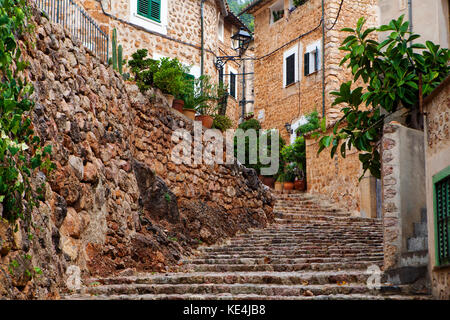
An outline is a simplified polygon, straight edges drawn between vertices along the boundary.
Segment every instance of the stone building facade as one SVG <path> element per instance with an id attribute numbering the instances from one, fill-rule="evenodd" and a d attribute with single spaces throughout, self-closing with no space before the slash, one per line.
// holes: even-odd
<path id="1" fill-rule="evenodd" d="M 219 72 L 215 65 L 218 56 L 233 56 L 237 54 L 231 36 L 241 28 L 247 28 L 230 10 L 225 0 L 189 0 L 185 1 L 165 0 L 152 1 L 142 0 L 79 0 L 86 11 L 97 21 L 104 32 L 111 35 L 113 29 L 117 29 L 117 43 L 123 45 L 124 59 L 129 59 L 136 50 L 146 48 L 153 59 L 158 59 L 162 57 L 177 58 L 185 65 L 191 67 L 190 74 L 198 78 L 202 73 L 210 76 L 216 84 L 219 80 Z M 230 61 L 225 67 L 223 81 L 230 87 L 235 88 L 229 97 L 228 102 L 227 114 L 233 121 L 237 125 L 240 114 L 239 107 L 239 95 L 242 90 L 242 84 L 240 76 L 241 63 Z M 158 21 L 141 15 L 138 8 L 138 1 L 145 2 L 155 2 L 159 4 L 160 13 Z M 203 1 L 203 59 L 202 56 L 202 33 L 201 22 Z"/>
<path id="2" fill-rule="evenodd" d="M 447 78 L 435 91 L 426 98 L 424 102 L 425 120 L 425 166 L 428 237 L 429 263 L 429 273 L 432 285 L 432 293 L 435 298 L 450 300 L 450 266 L 448 257 L 450 254 L 449 246 L 445 247 L 445 231 L 442 227 L 447 221 L 447 242 L 450 235 L 450 230 L 448 226 L 448 219 L 440 222 L 438 227 L 438 210 L 441 218 L 446 213 L 448 218 L 450 214 L 450 210 L 448 202 L 450 198 L 450 187 L 447 187 L 447 204 L 443 203 L 442 192 L 436 189 L 439 188 L 438 184 L 446 183 L 450 186 L 450 130 L 449 126 L 450 120 L 450 78 Z M 437 197 L 439 192 L 441 192 L 440 200 Z M 445 251 L 447 256 L 445 260 Z"/>
<path id="3" fill-rule="evenodd" d="M 368 19 L 367 26 L 377 25 L 377 8 L 375 0 L 344 1 L 341 9 L 339 0 L 325 1 L 324 12 L 325 29 L 321 23 L 322 13 L 322 0 L 309 0 L 295 9 L 292 0 L 256 0 L 245 11 L 255 16 L 255 115 L 262 123 L 263 128 L 276 128 L 287 142 L 292 141 L 296 136 L 287 132 L 284 124 L 289 123 L 295 129 L 303 117 L 316 109 L 321 116 L 326 116 L 328 128 L 332 127 L 340 115 L 340 106 L 332 107 L 333 97 L 330 92 L 337 90 L 341 83 L 351 79 L 351 71 L 338 65 L 344 55 L 338 48 L 348 34 L 340 31 L 343 27 L 355 26 L 358 19 L 363 16 Z M 361 191 L 358 179 L 362 172 L 357 153 L 349 154 L 346 159 L 330 159 L 329 153 L 325 151 L 317 158 L 318 145 L 315 140 L 307 139 L 307 191 L 328 195 L 352 210 L 358 211 L 365 191 Z M 274 12 L 283 12 L 283 17 L 274 22 Z"/>

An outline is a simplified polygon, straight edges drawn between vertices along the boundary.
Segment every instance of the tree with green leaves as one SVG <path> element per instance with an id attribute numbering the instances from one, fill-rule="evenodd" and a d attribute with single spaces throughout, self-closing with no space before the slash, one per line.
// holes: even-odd
<path id="1" fill-rule="evenodd" d="M 400 16 L 397 20 L 393 20 L 387 25 L 383 25 L 378 28 L 364 28 L 365 18 L 360 18 L 355 29 L 349 28 L 341 29 L 351 34 L 344 40 L 340 50 L 347 52 L 340 65 L 347 63 L 352 72 L 353 79 L 342 84 L 339 91 L 330 93 L 336 96 L 333 105 L 343 104 L 341 111 L 343 115 L 335 124 L 331 135 L 323 135 L 319 141 L 319 153 L 331 146 L 331 158 L 335 155 L 339 147 L 341 156 L 345 158 L 347 149 L 354 147 L 361 152 L 359 158 L 363 166 L 363 175 L 368 169 L 374 177 L 380 178 L 380 154 L 378 148 L 381 140 L 384 121 L 387 117 L 402 108 L 408 109 L 407 126 L 418 129 L 422 128 L 422 116 L 420 108 L 420 98 L 431 93 L 449 74 L 449 50 L 441 47 L 429 41 L 424 45 L 416 42 L 421 36 L 409 32 L 409 22 L 404 22 L 404 17 Z M 390 33 L 386 40 L 380 43 L 375 40 L 373 36 L 376 31 Z M 321 124 L 322 132 L 326 132 L 324 117 Z M 362 80 L 365 86 L 359 86 Z M 321 136 L 317 132 L 316 137 Z"/>

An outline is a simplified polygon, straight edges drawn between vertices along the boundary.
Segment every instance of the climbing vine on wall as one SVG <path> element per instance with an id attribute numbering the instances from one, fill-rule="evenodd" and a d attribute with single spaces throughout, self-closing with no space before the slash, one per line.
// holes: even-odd
<path id="1" fill-rule="evenodd" d="M 19 45 L 19 39 L 24 40 L 24 35 L 32 30 L 33 26 L 29 23 L 31 11 L 26 0 L 0 0 L 0 75 L 2 79 L 0 87 L 0 211 L 2 218 L 6 219 L 18 228 L 17 220 L 22 219 L 30 232 L 31 213 L 42 198 L 43 192 L 43 184 L 34 187 L 32 183 L 33 174 L 38 170 L 48 174 L 54 168 L 54 164 L 50 161 L 51 145 L 43 146 L 38 136 L 34 132 L 30 114 L 34 104 L 29 97 L 33 92 L 33 86 L 25 78 L 24 70 L 28 67 L 28 63 L 23 59 L 22 50 Z M 23 40 L 25 46 L 32 45 Z"/>

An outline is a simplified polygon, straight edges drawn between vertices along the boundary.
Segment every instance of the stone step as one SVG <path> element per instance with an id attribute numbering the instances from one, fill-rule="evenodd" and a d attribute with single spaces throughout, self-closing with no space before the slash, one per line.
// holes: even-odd
<path id="1" fill-rule="evenodd" d="M 225 251 L 236 251 L 241 252 L 245 251 L 254 252 L 262 252 L 263 254 L 267 251 L 284 251 L 286 252 L 295 251 L 298 253 L 306 253 L 310 252 L 317 253 L 327 252 L 331 254 L 336 253 L 349 253 L 347 254 L 356 253 L 363 253 L 369 251 L 382 251 L 382 246 L 375 246 L 369 250 L 369 246 L 365 246 L 360 248 L 347 247 L 335 249 L 321 246 L 313 245 L 304 245 L 300 243 L 298 244 L 278 244 L 256 245 L 243 245 L 216 247 L 202 247 L 202 252 L 215 252 L 217 253 Z"/>
<path id="2" fill-rule="evenodd" d="M 347 242 L 344 240 L 337 240 L 334 242 L 329 242 L 324 239 L 317 239 L 317 241 L 309 242 L 304 241 L 304 239 L 300 238 L 298 240 L 294 239 L 289 240 L 285 239 L 249 239 L 246 241 L 245 239 L 241 240 L 233 240 L 225 247 L 239 246 L 243 247 L 260 246 L 297 246 L 295 247 L 304 246 L 314 246 L 326 249 L 338 250 L 339 249 L 347 249 L 351 248 L 353 249 L 376 248 L 382 248 L 382 242 L 377 240 L 369 240 L 365 243 L 360 240 L 356 242 Z"/>
<path id="3" fill-rule="evenodd" d="M 352 294 L 376 294 L 380 292 L 376 290 L 368 288 L 366 284 L 354 283 L 344 283 L 340 284 L 312 285 L 294 285 L 258 284 L 149 284 L 122 284 L 91 287 L 87 289 L 87 294 L 102 295 L 144 295 L 148 294 L 157 295 L 172 295 L 176 294 L 181 295 L 192 294 L 196 295 L 209 294 L 220 295 L 224 294 L 237 295 L 254 295 L 270 297 L 273 296 L 305 296 L 312 295 L 317 296 L 321 295 Z M 397 294 L 402 293 L 400 287 L 392 287 L 391 291 L 387 285 L 383 291 L 383 295 Z"/>
<path id="4" fill-rule="evenodd" d="M 425 251 L 428 249 L 428 237 L 413 237 L 407 239 L 407 248 L 408 252 Z"/>
<path id="5" fill-rule="evenodd" d="M 274 219 L 276 223 L 287 224 L 285 223 L 290 224 L 295 223 L 301 220 L 302 221 L 318 221 L 316 220 L 325 221 L 329 221 L 342 220 L 347 222 L 351 219 L 353 221 L 361 221 L 365 219 L 369 219 L 370 218 L 354 217 L 344 217 L 336 216 L 324 215 L 304 214 L 298 215 L 298 216 L 290 218 L 276 218 Z"/>
<path id="6" fill-rule="evenodd" d="M 345 294 L 329 295 L 307 296 L 269 296 L 240 294 L 236 295 L 226 294 L 210 294 L 196 295 L 190 294 L 156 295 L 152 294 L 138 295 L 103 295 L 77 294 L 76 295 L 64 296 L 61 299 L 82 300 L 189 300 L 260 300 L 429 300 L 431 297 L 416 295 L 396 295 L 382 296 L 378 294 Z"/>
<path id="7" fill-rule="evenodd" d="M 365 283 L 370 275 L 364 270 L 350 269 L 339 271 L 334 270 L 320 271 L 288 272 L 275 272 L 271 271 L 261 272 L 193 272 L 185 273 L 181 272 L 166 274 L 142 274 L 135 276 L 129 276 L 105 278 L 97 278 L 89 279 L 84 283 L 87 285 L 94 283 L 98 283 L 102 285 L 125 284 L 203 284 L 207 283 L 216 284 L 233 284 L 237 283 L 246 284 L 279 284 L 288 285 L 315 284 L 334 284 L 343 282 L 352 283 Z"/>
<path id="8" fill-rule="evenodd" d="M 205 261 L 216 260 L 216 263 L 227 263 L 226 261 L 235 264 L 241 263 L 256 264 L 261 260 L 263 264 L 270 260 L 270 263 L 317 263 L 321 262 L 325 263 L 330 262 L 340 262 L 363 261 L 384 261 L 377 256 L 367 257 L 362 256 L 360 257 L 321 257 L 299 258 L 297 254 L 289 255 L 284 255 L 268 254 L 263 257 L 256 254 L 248 254 L 244 255 L 240 254 L 230 254 L 226 255 L 218 254 L 212 254 L 208 255 L 202 255 L 201 258 L 194 258 L 190 260 L 182 260 L 182 263 L 195 263 L 195 261 Z"/>
<path id="9" fill-rule="evenodd" d="M 360 262 L 318 263 L 308 263 L 286 264 L 231 264 L 227 263 L 223 264 L 188 264 L 183 267 L 185 271 L 204 272 L 235 272 L 239 271 L 246 272 L 272 271 L 279 272 L 289 272 L 311 270 L 332 270 L 355 269 L 362 269 L 366 270 L 369 266 L 375 264 L 373 261 Z"/>

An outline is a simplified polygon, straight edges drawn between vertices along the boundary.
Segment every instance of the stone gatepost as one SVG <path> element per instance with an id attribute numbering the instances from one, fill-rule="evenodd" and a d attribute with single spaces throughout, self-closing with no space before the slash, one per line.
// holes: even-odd
<path id="1" fill-rule="evenodd" d="M 391 122 L 384 127 L 382 143 L 382 212 L 384 235 L 384 269 L 387 276 L 387 281 L 396 284 L 413 283 L 425 276 L 427 272 L 428 255 L 426 225 L 425 170 L 423 132 L 405 127 L 397 122 Z"/>

